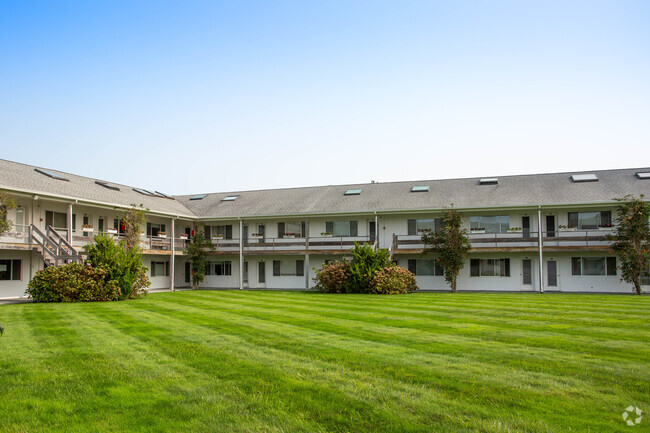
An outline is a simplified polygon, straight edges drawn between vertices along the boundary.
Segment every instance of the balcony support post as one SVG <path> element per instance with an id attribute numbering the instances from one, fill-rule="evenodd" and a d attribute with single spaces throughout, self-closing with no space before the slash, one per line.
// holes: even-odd
<path id="1" fill-rule="evenodd" d="M 374 237 L 375 235 L 374 244 L 374 248 L 376 252 L 379 248 L 379 231 L 378 216 L 377 212 L 374 213 L 375 221 L 375 232 Z"/>
<path id="2" fill-rule="evenodd" d="M 72 240 L 73 220 L 73 205 L 72 203 L 68 203 L 68 210 L 67 215 L 68 221 L 67 226 L 67 238 L 66 240 L 71 244 L 72 244 Z"/>
<path id="3" fill-rule="evenodd" d="M 244 285 L 243 279 L 244 263 L 244 246 L 243 241 L 244 243 L 243 234 L 243 220 L 239 217 L 239 239 L 240 237 L 239 244 L 239 289 L 243 291 Z"/>
<path id="4" fill-rule="evenodd" d="M 542 224 L 542 209 L 541 204 L 538 208 L 538 241 L 539 263 L 539 277 L 540 293 L 544 293 L 543 268 L 543 247 Z"/>
<path id="5" fill-rule="evenodd" d="M 305 250 L 304 265 L 305 285 L 305 289 L 309 290 L 309 272 L 310 266 L 309 259 L 310 261 L 309 254 L 309 237 L 310 223 L 309 218 L 306 218 L 305 223 Z"/>
<path id="6" fill-rule="evenodd" d="M 175 218 L 171 218 L 171 243 L 170 276 L 170 291 L 175 291 L 174 280 L 175 282 Z"/>

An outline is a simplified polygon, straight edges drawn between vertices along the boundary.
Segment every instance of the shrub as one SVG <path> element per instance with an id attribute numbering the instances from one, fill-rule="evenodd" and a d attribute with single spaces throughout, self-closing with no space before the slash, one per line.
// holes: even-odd
<path id="1" fill-rule="evenodd" d="M 128 249 L 123 241 L 115 244 L 112 237 L 97 235 L 94 239 L 94 243 L 90 244 L 85 247 L 88 257 L 87 262 L 94 267 L 106 270 L 106 282 L 112 282 L 120 287 L 120 299 L 134 298 L 146 293 L 146 288 L 151 284 L 146 273 L 148 269 L 142 265 L 142 256 L 138 248 L 134 248 Z"/>
<path id="2" fill-rule="evenodd" d="M 380 294 L 403 294 L 412 292 L 418 289 L 418 288 L 414 274 L 402 267 L 398 266 L 392 266 L 381 269 L 375 274 L 370 283 L 369 293 Z"/>
<path id="3" fill-rule="evenodd" d="M 376 273 L 382 269 L 392 265 L 388 251 L 382 250 L 375 251 L 370 245 L 361 245 L 355 242 L 351 251 L 353 256 L 352 262 L 350 263 L 349 292 L 354 293 L 367 293 L 370 286 L 370 282 Z"/>
<path id="4" fill-rule="evenodd" d="M 348 284 L 350 267 L 349 263 L 343 262 L 332 262 L 330 263 L 324 263 L 319 270 L 316 271 L 316 276 L 312 280 L 316 283 L 315 287 L 318 291 L 326 293 L 346 293 Z"/>
<path id="5" fill-rule="evenodd" d="M 95 268 L 74 263 L 56 267 L 48 267 L 36 273 L 34 277 L 29 283 L 26 293 L 36 302 L 67 302 L 90 301 L 114 301 L 119 299 L 121 294 L 119 286 L 113 281 L 106 281 L 107 271 L 102 268 Z"/>

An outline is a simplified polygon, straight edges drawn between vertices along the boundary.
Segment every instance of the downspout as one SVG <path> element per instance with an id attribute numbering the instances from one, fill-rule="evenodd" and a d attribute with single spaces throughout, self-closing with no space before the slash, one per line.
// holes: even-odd
<path id="1" fill-rule="evenodd" d="M 170 291 L 175 291 L 175 222 L 176 218 L 172 218 L 171 221 L 171 256 L 170 279 Z"/>
<path id="2" fill-rule="evenodd" d="M 244 286 L 243 285 L 244 255 L 243 250 L 243 220 L 238 216 L 239 224 L 239 234 L 240 238 L 239 247 L 239 290 L 243 290 Z"/>
<path id="3" fill-rule="evenodd" d="M 543 274 L 543 247 L 542 224 L 542 209 L 541 204 L 538 208 L 538 239 L 539 261 L 539 277 L 540 293 L 544 293 Z"/>

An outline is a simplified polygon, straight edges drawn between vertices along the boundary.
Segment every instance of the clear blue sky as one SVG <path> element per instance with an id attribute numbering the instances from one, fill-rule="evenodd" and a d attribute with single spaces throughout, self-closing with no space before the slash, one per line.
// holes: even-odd
<path id="1" fill-rule="evenodd" d="M 6 1 L 0 2 L 0 158 L 33 164 L 171 193 L 185 193 L 379 181 L 425 179 L 650 166 L 650 1 L 377 1 L 105 1 Z"/>

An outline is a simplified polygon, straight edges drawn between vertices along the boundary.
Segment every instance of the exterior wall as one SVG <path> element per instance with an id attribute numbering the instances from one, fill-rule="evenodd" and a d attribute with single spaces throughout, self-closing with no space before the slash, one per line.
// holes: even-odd
<path id="1" fill-rule="evenodd" d="M 21 251 L 1 250 L 0 248 L 0 259 L 5 260 L 9 259 L 14 260 L 21 260 L 21 280 L 0 280 L 0 299 L 5 298 L 11 298 L 26 297 L 25 292 L 27 289 L 27 285 L 31 277 L 37 270 L 42 269 L 37 260 L 31 260 L 32 256 L 32 251 Z"/>

